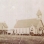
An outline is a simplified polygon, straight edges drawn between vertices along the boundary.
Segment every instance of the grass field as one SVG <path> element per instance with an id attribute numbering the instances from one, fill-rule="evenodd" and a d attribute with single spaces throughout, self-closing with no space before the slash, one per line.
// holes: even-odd
<path id="1" fill-rule="evenodd" d="M 18 35 L 20 36 L 14 35 L 0 35 L 0 44 L 44 44 L 44 36 L 22 36 Z"/>

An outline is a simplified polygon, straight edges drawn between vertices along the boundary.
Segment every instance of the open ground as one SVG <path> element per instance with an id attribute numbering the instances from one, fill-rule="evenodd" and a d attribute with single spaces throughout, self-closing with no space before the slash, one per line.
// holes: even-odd
<path id="1" fill-rule="evenodd" d="M 18 35 L 20 36 L 16 35 L 0 35 L 0 44 L 44 44 L 44 36 L 28 36 Z"/>

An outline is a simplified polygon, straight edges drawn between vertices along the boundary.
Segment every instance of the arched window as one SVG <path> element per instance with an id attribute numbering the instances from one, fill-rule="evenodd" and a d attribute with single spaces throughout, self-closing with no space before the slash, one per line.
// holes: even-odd
<path id="1" fill-rule="evenodd" d="M 33 28 L 31 28 L 31 31 L 33 31 Z"/>
<path id="2" fill-rule="evenodd" d="M 33 31 L 32 29 L 31 31 Z"/>
<path id="3" fill-rule="evenodd" d="M 42 27 L 40 27 L 39 30 L 40 32 L 42 29 Z"/>

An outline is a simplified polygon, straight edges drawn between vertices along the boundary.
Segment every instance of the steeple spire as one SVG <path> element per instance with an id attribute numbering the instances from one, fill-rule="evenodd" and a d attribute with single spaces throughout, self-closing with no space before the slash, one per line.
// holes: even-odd
<path id="1" fill-rule="evenodd" d="M 42 19 L 42 14 L 40 10 L 38 10 L 37 15 L 40 20 Z"/>

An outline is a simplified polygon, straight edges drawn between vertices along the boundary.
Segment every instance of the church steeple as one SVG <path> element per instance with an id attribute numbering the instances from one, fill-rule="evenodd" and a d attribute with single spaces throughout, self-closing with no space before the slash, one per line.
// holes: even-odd
<path id="1" fill-rule="evenodd" d="M 39 11 L 38 9 L 37 16 L 41 21 L 42 19 L 42 14 L 40 10 Z"/>

